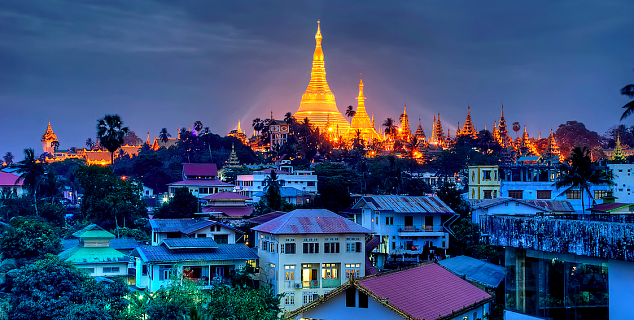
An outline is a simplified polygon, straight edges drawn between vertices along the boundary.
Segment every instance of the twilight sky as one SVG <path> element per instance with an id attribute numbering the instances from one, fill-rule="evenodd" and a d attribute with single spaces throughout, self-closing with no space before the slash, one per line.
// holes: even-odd
<path id="1" fill-rule="evenodd" d="M 119 113 L 127 125 L 144 139 L 149 131 L 152 140 L 164 126 L 172 134 L 199 119 L 215 133 L 223 135 L 236 126 L 239 118 L 250 136 L 252 119 L 298 111 L 301 96 L 309 82 L 317 19 L 321 19 L 327 79 L 341 111 L 348 105 L 356 106 L 359 72 L 363 72 L 367 111 L 375 114 L 377 127 L 386 117 L 398 118 L 406 101 L 414 129 L 420 116 L 425 132 L 430 133 L 433 114 L 440 112 L 444 128 L 450 127 L 453 137 L 458 120 L 463 124 L 469 103 L 476 128 L 492 127 L 504 103 L 506 121 L 527 124 L 530 136 L 548 132 L 567 120 L 578 120 L 601 134 L 619 121 L 621 106 L 629 101 L 618 93 L 622 86 L 634 82 L 633 0 L 507 1 L 215 1 L 122 0 L 118 1 L 36 0 L 3 0 L 0 4 L 0 156 L 9 150 L 22 159 L 22 149 L 33 146 L 38 154 L 42 152 L 40 140 L 49 119 L 63 149 L 83 145 L 88 136 L 94 138 L 96 120 L 108 113 Z"/>

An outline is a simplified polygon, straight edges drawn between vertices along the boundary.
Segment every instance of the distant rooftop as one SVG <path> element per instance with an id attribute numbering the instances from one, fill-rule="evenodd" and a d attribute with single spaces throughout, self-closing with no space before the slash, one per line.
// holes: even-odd
<path id="1" fill-rule="evenodd" d="M 365 203 L 373 210 L 388 210 L 400 213 L 415 213 L 419 212 L 426 213 L 438 213 L 453 214 L 455 213 L 451 208 L 438 198 L 434 196 L 410 196 L 388 195 L 376 195 L 372 196 L 364 196 L 351 208 L 355 209 L 359 208 Z"/>
<path id="2" fill-rule="evenodd" d="M 438 261 L 439 264 L 460 276 L 464 276 L 467 280 L 481 285 L 488 288 L 497 288 L 505 276 L 505 268 L 497 265 L 466 256 L 458 256 L 453 258 Z"/>
<path id="3" fill-rule="evenodd" d="M 297 209 L 253 228 L 256 231 L 274 234 L 321 234 L 344 233 L 353 233 L 370 234 L 372 231 L 340 216 L 326 209 Z"/>
<path id="4" fill-rule="evenodd" d="M 184 163 L 183 166 L 183 175 L 189 177 L 193 178 L 199 176 L 217 176 L 217 168 L 216 164 L 212 163 Z"/>

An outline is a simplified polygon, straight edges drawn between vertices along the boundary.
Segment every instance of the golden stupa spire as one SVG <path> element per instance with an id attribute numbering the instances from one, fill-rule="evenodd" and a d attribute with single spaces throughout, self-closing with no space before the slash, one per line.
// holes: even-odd
<path id="1" fill-rule="evenodd" d="M 313 62 L 310 81 L 306 90 L 302 97 L 299 109 L 294 116 L 298 119 L 308 118 L 312 124 L 323 130 L 326 124 L 328 115 L 330 115 L 331 125 L 340 127 L 344 132 L 348 130 L 350 125 L 337 108 L 334 94 L 331 91 L 326 80 L 326 74 L 324 62 L 324 54 L 322 48 L 322 35 L 320 29 L 320 23 L 318 20 L 318 28 L 315 37 L 316 44 L 313 58 Z"/>
<path id="2" fill-rule="evenodd" d="M 241 124 L 239 119 L 238 123 L 237 132 L 239 133 L 243 132 L 241 130 Z"/>

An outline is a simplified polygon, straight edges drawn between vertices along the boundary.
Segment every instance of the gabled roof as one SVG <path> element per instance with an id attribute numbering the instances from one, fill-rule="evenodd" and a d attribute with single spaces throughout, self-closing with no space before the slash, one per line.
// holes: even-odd
<path id="1" fill-rule="evenodd" d="M 575 211 L 570 202 L 565 200 L 540 200 L 522 199 L 518 199 L 506 197 L 498 197 L 498 198 L 476 201 L 471 200 L 472 209 L 484 209 L 503 204 L 507 202 L 516 202 L 521 203 L 539 210 L 546 212 L 573 212 Z"/>
<path id="2" fill-rule="evenodd" d="M 621 208 L 625 208 L 634 205 L 634 203 L 618 203 L 614 202 L 616 203 L 605 203 L 596 205 L 591 208 L 590 207 L 590 211 L 595 212 L 610 213 L 608 212 L 614 211 Z"/>
<path id="3" fill-rule="evenodd" d="M 22 186 L 23 184 L 23 180 L 17 181 L 19 177 L 20 176 L 15 174 L 4 172 L 0 172 L 0 186 Z"/>
<path id="4" fill-rule="evenodd" d="M 190 218 L 188 219 L 151 219 L 149 220 L 151 228 L 154 232 L 179 232 L 189 226 L 195 223 L 196 219 Z"/>
<path id="5" fill-rule="evenodd" d="M 223 192 L 220 192 L 203 197 L 202 199 L 209 200 L 252 200 L 252 199 L 239 193 L 226 191 L 221 191 Z"/>
<path id="6" fill-rule="evenodd" d="M 217 248 L 218 244 L 211 238 L 175 238 L 171 239 L 167 239 L 163 240 L 163 244 L 170 250 L 179 249 L 208 249 Z"/>
<path id="7" fill-rule="evenodd" d="M 113 248 L 107 247 L 85 247 L 77 246 L 62 252 L 58 255 L 61 260 L 76 264 L 93 263 L 105 263 L 126 262 L 130 261 L 129 257 Z"/>
<path id="8" fill-rule="evenodd" d="M 287 213 L 287 212 L 278 211 L 275 211 L 262 215 L 246 220 L 248 222 L 250 222 L 256 224 L 261 224 L 270 221 L 283 215 Z"/>
<path id="9" fill-rule="evenodd" d="M 298 209 L 267 222 L 253 228 L 256 231 L 274 234 L 321 234 L 344 233 L 353 233 L 370 234 L 372 231 L 340 216 L 326 209 Z"/>
<path id="10" fill-rule="evenodd" d="M 246 260 L 259 259 L 255 251 L 243 244 L 221 244 L 216 248 L 198 252 L 171 250 L 164 245 L 156 246 L 142 246 L 135 249 L 131 254 L 132 256 L 139 257 L 145 262 L 170 262 L 193 261 L 206 261 L 229 260 Z"/>
<path id="11" fill-rule="evenodd" d="M 85 239 L 92 238 L 103 238 L 108 239 L 115 238 L 114 234 L 107 231 L 101 227 L 95 224 L 91 224 L 73 234 L 74 237 Z"/>
<path id="12" fill-rule="evenodd" d="M 479 284 L 488 288 L 497 288 L 504 279 L 506 271 L 503 267 L 466 256 L 458 256 L 453 258 L 438 261 L 439 264 L 460 276 L 464 276 L 467 280 Z"/>
<path id="13" fill-rule="evenodd" d="M 193 177 L 198 176 L 217 176 L 217 168 L 216 164 L 212 163 L 183 163 L 183 176 L 191 176 Z"/>
<path id="14" fill-rule="evenodd" d="M 447 205 L 437 197 L 433 196 L 410 196 L 388 195 L 376 195 L 374 196 L 364 196 L 353 206 L 353 210 L 359 208 L 366 204 L 373 210 L 390 210 L 399 213 L 437 213 L 454 214 L 455 212 Z"/>
<path id="15" fill-rule="evenodd" d="M 433 263 L 427 263 L 411 268 L 368 276 L 355 280 L 351 280 L 317 300 L 289 313 L 291 318 L 323 304 L 325 300 L 331 299 L 353 286 L 373 299 L 380 304 L 406 319 L 410 320 L 427 319 L 446 319 L 455 317 L 473 308 L 493 300 L 493 296 L 489 294 L 437 264 Z"/>

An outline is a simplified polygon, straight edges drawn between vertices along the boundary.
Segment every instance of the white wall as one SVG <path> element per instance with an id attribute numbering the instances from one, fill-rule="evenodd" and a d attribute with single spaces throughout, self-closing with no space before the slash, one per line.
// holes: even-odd
<path id="1" fill-rule="evenodd" d="M 128 267 L 127 263 L 123 262 L 118 263 L 110 263 L 106 264 L 102 263 L 86 264 L 75 264 L 75 266 L 81 269 L 87 269 L 91 268 L 95 270 L 88 274 L 93 277 L 103 276 L 102 277 L 126 276 L 127 276 L 127 271 Z M 118 267 L 119 271 L 115 273 L 104 273 L 103 270 L 104 267 L 110 268 L 111 267 Z"/>
<path id="2" fill-rule="evenodd" d="M 632 312 L 632 303 L 634 300 L 634 290 L 631 289 L 634 285 L 634 263 L 616 260 L 608 260 L 608 279 L 609 301 L 609 319 L 634 319 L 634 316 Z"/>
<path id="3" fill-rule="evenodd" d="M 542 320 L 542 318 L 535 317 L 507 310 L 504 310 L 504 320 Z"/>
<path id="4" fill-rule="evenodd" d="M 357 319 L 361 320 L 374 319 L 388 320 L 397 319 L 402 320 L 403 318 L 389 309 L 380 304 L 370 297 L 368 297 L 368 308 L 358 308 L 358 291 L 356 292 L 357 296 L 356 307 L 346 307 L 346 293 L 344 291 L 326 302 L 306 312 L 295 318 L 296 319 L 304 318 L 309 319 L 345 320 L 353 320 Z"/>
<path id="5" fill-rule="evenodd" d="M 614 175 L 614 181 L 615 185 L 611 188 L 614 192 L 613 196 L 617 197 L 616 202 L 623 203 L 630 203 L 634 202 L 634 164 L 608 164 L 608 166 L 612 171 Z"/>
<path id="6" fill-rule="evenodd" d="M 519 202 L 511 200 L 505 203 L 500 204 L 487 208 L 483 208 L 472 211 L 472 222 L 479 223 L 480 219 L 480 216 L 485 215 L 534 215 L 539 212 L 543 212 L 543 211 Z"/>

